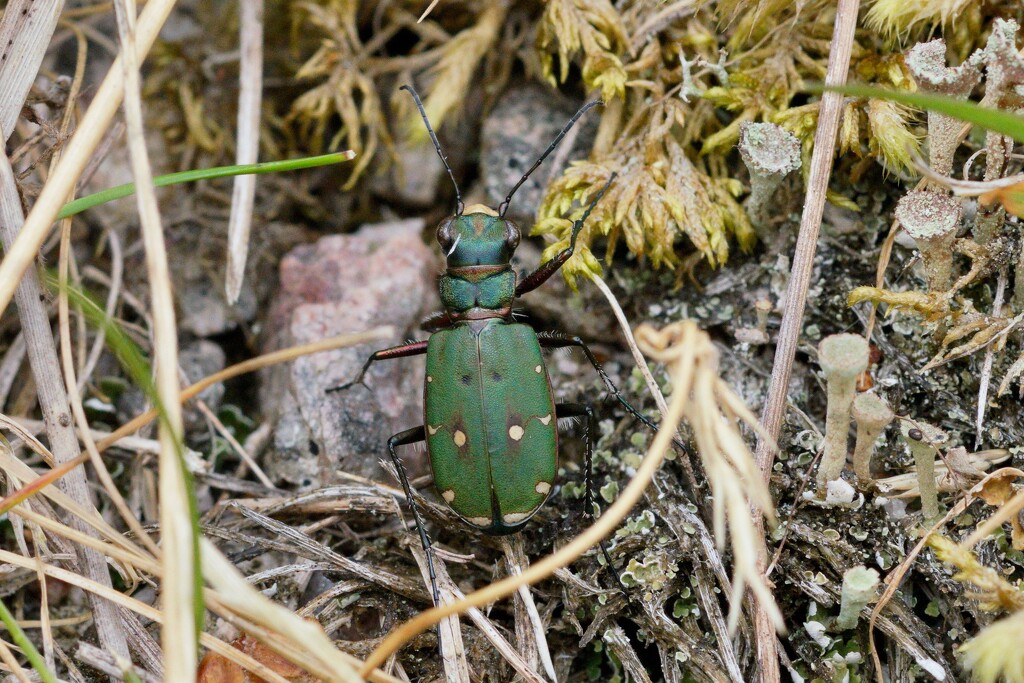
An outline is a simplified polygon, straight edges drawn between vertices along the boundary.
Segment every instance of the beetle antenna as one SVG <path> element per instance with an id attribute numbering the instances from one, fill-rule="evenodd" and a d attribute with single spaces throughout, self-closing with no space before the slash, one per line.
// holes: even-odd
<path id="1" fill-rule="evenodd" d="M 590 109 L 598 105 L 603 105 L 603 100 L 595 100 L 585 104 L 574 114 L 548 147 L 541 155 L 531 168 L 527 171 L 515 185 L 498 208 L 499 217 L 504 217 L 512 197 L 533 172 L 537 169 L 549 154 L 553 151 L 568 132 L 579 119 Z"/>
<path id="2" fill-rule="evenodd" d="M 427 131 L 436 151 L 444 166 L 455 188 L 456 196 L 456 216 L 461 216 L 464 210 L 464 206 L 459 187 L 456 181 L 452 170 L 448 163 L 447 159 L 442 150 L 437 137 L 430 123 L 419 95 L 411 85 L 406 84 L 399 87 L 400 90 L 405 90 L 409 92 L 413 98 L 418 109 Z M 573 118 L 578 118 L 579 114 Z M 565 131 L 561 134 L 564 135 Z"/>

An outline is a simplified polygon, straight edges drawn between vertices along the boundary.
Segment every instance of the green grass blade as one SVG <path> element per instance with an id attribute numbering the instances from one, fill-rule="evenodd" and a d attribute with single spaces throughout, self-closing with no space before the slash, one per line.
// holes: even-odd
<path id="1" fill-rule="evenodd" d="M 946 96 L 890 89 L 861 84 L 851 84 L 843 86 L 827 86 L 818 85 L 808 86 L 807 90 L 813 93 L 834 92 L 850 96 L 882 99 L 951 116 L 1013 138 L 1018 142 L 1024 142 L 1024 117 L 1006 111 L 984 107 L 970 101 Z"/>
<path id="2" fill-rule="evenodd" d="M 267 162 L 245 165 L 226 166 L 185 171 L 158 176 L 154 178 L 154 185 L 160 187 L 188 182 L 250 174 L 254 175 L 290 171 L 329 165 L 351 160 L 356 155 L 351 151 L 336 153 L 290 160 Z M 65 218 L 102 204 L 132 195 L 135 191 L 135 183 L 128 183 L 79 198 L 65 205 L 58 214 L 58 219 Z"/>
<path id="3" fill-rule="evenodd" d="M 30 641 L 2 600 L 0 600 L 0 619 L 4 624 L 11 635 L 13 641 L 22 651 L 29 663 L 44 683 L 58 683 L 53 673 L 49 671 L 43 658 Z"/>

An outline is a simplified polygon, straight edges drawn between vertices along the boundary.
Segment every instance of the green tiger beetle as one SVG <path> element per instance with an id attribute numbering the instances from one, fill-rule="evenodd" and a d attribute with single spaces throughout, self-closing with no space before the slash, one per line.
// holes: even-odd
<path id="1" fill-rule="evenodd" d="M 435 605 L 439 603 L 431 543 L 414 500 L 406 471 L 396 452 L 396 447 L 426 441 L 435 486 L 446 504 L 468 525 L 491 536 L 519 532 L 544 504 L 554 487 L 558 460 L 557 421 L 562 418 L 585 419 L 585 515 L 593 515 L 592 455 L 595 415 L 590 403 L 555 403 L 541 349 L 579 347 L 599 374 L 606 387 L 631 414 L 653 430 L 657 427 L 625 400 L 581 338 L 555 333 L 536 333 L 531 326 L 513 321 L 513 301 L 544 283 L 572 256 L 580 229 L 615 177 L 614 173 L 572 227 L 570 245 L 520 281 L 509 263 L 522 235 L 518 226 L 504 215 L 514 194 L 552 151 L 581 116 L 601 101 L 588 102 L 573 116 L 542 155 L 509 192 L 496 211 L 481 205 L 464 207 L 457 184 L 415 89 L 405 84 L 416 103 L 428 133 L 456 190 L 456 213 L 440 223 L 435 236 L 447 257 L 447 267 L 438 284 L 444 310 L 428 318 L 421 327 L 432 335 L 427 339 L 373 352 L 353 381 L 327 391 L 340 391 L 362 382 L 368 369 L 376 361 L 426 354 L 424 424 L 393 435 L 386 444 L 413 513 L 420 540 L 426 552 Z"/>

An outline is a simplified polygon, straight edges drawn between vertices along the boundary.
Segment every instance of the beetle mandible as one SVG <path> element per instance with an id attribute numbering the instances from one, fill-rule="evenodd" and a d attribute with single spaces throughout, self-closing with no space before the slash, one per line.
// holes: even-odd
<path id="1" fill-rule="evenodd" d="M 541 349 L 578 346 L 599 374 L 606 387 L 632 415 L 651 428 L 655 426 L 624 399 L 580 337 L 549 333 L 537 334 L 531 326 L 512 320 L 513 300 L 545 283 L 571 257 L 584 222 L 615 178 L 614 172 L 572 226 L 569 245 L 520 281 L 509 262 L 522 237 L 519 227 L 504 215 L 514 194 L 554 149 L 579 118 L 601 101 L 588 102 L 576 113 L 495 210 L 481 205 L 464 206 L 455 178 L 414 88 L 402 85 L 414 98 L 430 138 L 456 190 L 456 212 L 437 227 L 437 239 L 447 258 L 446 269 L 438 281 L 444 310 L 428 318 L 421 327 L 432 334 L 428 340 L 408 343 L 372 353 L 353 382 L 327 390 L 339 391 L 361 383 L 368 369 L 375 361 L 426 354 L 423 425 L 392 435 L 387 447 L 412 510 L 422 545 L 426 551 L 435 604 L 439 601 L 431 545 L 396 447 L 426 441 L 435 486 L 447 505 L 467 524 L 486 534 L 499 535 L 519 532 L 545 502 L 554 487 L 558 456 L 557 419 L 585 418 L 585 512 L 592 515 L 593 497 L 591 472 L 595 418 L 590 403 L 555 404 Z"/>

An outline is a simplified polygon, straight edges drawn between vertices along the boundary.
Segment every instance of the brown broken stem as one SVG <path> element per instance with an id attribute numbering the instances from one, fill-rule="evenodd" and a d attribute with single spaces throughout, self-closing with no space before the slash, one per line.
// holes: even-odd
<path id="1" fill-rule="evenodd" d="M 800 333 L 829 179 L 833 163 L 834 151 L 844 100 L 838 93 L 826 92 L 821 100 L 803 212 L 793 260 L 793 267 L 780 329 L 772 373 L 761 421 L 765 434 L 759 438 L 755 458 L 765 479 L 769 479 L 774 459 L 774 444 L 778 441 L 787 401 L 787 390 Z M 828 86 L 841 85 L 846 82 L 860 0 L 839 0 L 825 81 Z M 754 600 L 754 622 L 759 676 L 762 683 L 779 683 L 780 677 L 775 627 L 765 609 Z M 759 569 L 766 568 L 767 556 L 760 556 Z M 763 520 L 755 514 L 755 522 L 763 533 Z"/>

